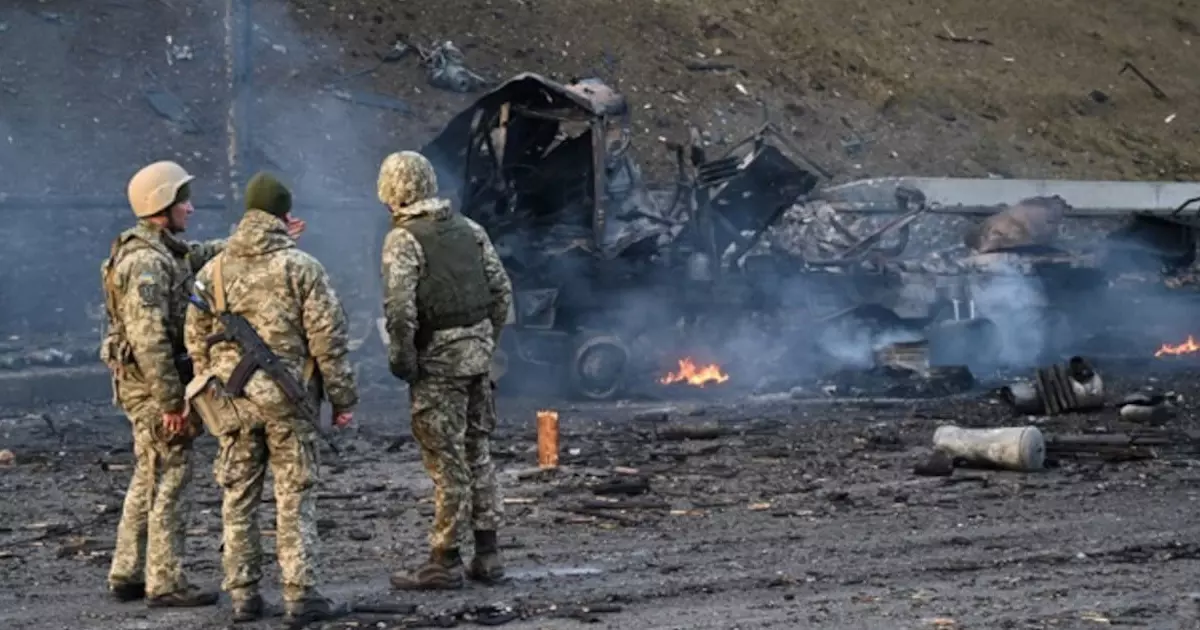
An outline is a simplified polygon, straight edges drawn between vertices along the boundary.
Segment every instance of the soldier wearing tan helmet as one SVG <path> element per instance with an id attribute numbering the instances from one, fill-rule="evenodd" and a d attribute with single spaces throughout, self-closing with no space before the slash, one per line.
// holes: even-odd
<path id="1" fill-rule="evenodd" d="M 186 509 L 181 497 L 191 478 L 190 460 L 191 441 L 199 433 L 199 425 L 185 416 L 184 388 L 191 375 L 182 337 L 192 274 L 225 246 L 223 240 L 192 244 L 179 239 L 193 210 L 189 195 L 193 176 L 175 162 L 161 161 L 145 166 L 128 181 L 128 199 L 138 223 L 117 237 L 102 267 L 102 283 L 106 304 L 106 330 L 100 356 L 113 373 L 114 401 L 131 421 L 135 456 L 134 472 L 125 500 L 108 581 L 111 594 L 121 602 L 145 598 L 150 607 L 192 607 L 216 604 L 217 593 L 201 591 L 188 583 L 182 570 Z"/>
<path id="2" fill-rule="evenodd" d="M 413 573 L 398 572 L 391 577 L 393 588 L 426 590 L 462 588 L 465 581 L 459 542 L 469 525 L 473 530 L 475 553 L 465 574 L 478 582 L 490 583 L 504 577 L 496 536 L 502 511 L 489 437 L 497 422 L 488 371 L 512 301 L 511 283 L 486 232 L 478 224 L 452 210 L 448 201 L 437 197 L 437 177 L 430 162 L 421 154 L 408 151 L 389 155 L 380 167 L 377 196 L 391 211 L 393 226 L 385 240 L 382 256 L 384 299 L 391 372 L 409 384 L 412 432 L 420 448 L 424 464 L 435 485 L 435 517 L 429 538 L 431 553 L 428 561 Z"/>

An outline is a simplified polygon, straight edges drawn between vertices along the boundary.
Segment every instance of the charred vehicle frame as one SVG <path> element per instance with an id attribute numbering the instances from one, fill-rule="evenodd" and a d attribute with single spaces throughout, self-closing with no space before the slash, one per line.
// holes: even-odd
<path id="1" fill-rule="evenodd" d="M 695 325 L 711 325 L 755 311 L 769 311 L 777 301 L 772 285 L 783 271 L 770 265 L 721 263 L 742 260 L 787 209 L 817 187 L 824 172 L 801 157 L 803 168 L 768 140 L 786 142 L 771 125 L 710 160 L 693 129 L 688 142 L 670 145 L 678 160 L 678 179 L 673 191 L 648 192 L 630 152 L 629 109 L 624 97 L 596 79 L 563 85 L 534 74 L 521 74 L 488 93 L 456 117 L 422 150 L 440 168 L 439 177 L 464 213 L 488 229 L 514 281 L 515 304 L 497 361 L 497 376 L 513 372 L 511 364 L 521 363 L 520 372 L 564 379 L 571 393 L 593 399 L 609 399 L 621 392 L 632 374 L 661 373 L 665 332 L 682 341 L 694 337 Z M 655 337 L 655 344 L 640 343 L 643 334 Z M 462 171 L 454 172 L 445 165 L 462 165 Z"/>

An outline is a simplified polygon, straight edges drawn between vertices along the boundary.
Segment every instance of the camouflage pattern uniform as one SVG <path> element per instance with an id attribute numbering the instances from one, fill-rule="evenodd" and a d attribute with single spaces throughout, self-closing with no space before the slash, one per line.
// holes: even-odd
<path id="1" fill-rule="evenodd" d="M 182 567 L 188 506 L 183 493 L 191 478 L 191 442 L 200 427 L 178 436 L 164 433 L 162 414 L 184 411 L 185 357 L 182 331 L 193 272 L 224 248 L 223 240 L 189 244 L 177 239 L 169 230 L 147 219 L 176 204 L 187 202 L 186 192 L 178 202 L 172 199 L 192 179 L 174 163 L 157 163 L 142 171 L 152 176 L 154 167 L 171 168 L 176 179 L 156 206 L 138 202 L 132 189 L 138 176 L 131 183 L 131 199 L 139 222 L 116 239 L 101 269 L 107 316 L 100 356 L 113 373 L 113 401 L 131 421 L 135 462 L 133 476 L 126 493 L 108 580 L 111 593 L 123 602 L 147 596 L 152 606 L 192 606 L 216 603 L 215 593 L 201 593 L 186 581 Z"/>
<path id="2" fill-rule="evenodd" d="M 430 163 L 418 153 L 405 152 L 389 155 L 380 167 L 378 198 L 392 210 L 393 227 L 385 239 L 382 255 L 385 315 L 389 340 L 389 362 L 395 375 L 409 383 L 413 434 L 421 450 L 423 463 L 435 486 L 435 517 L 429 541 L 432 551 L 430 560 L 414 574 L 397 573 L 391 580 L 396 588 L 438 589 L 462 587 L 463 579 L 459 543 L 468 518 L 475 534 L 475 554 L 467 575 L 487 583 L 504 576 L 495 541 L 503 511 L 490 452 L 490 436 L 497 422 L 489 370 L 512 299 L 510 280 L 486 232 L 476 223 L 452 212 L 448 201 L 438 198 L 436 176 Z M 485 305 L 478 320 L 468 324 L 427 321 L 429 304 L 421 302 L 422 283 L 432 282 L 431 273 L 438 272 L 442 281 L 459 287 L 469 286 L 486 294 L 472 297 Z M 424 239 L 447 238 L 435 229 L 417 225 L 453 225 L 457 220 L 469 228 L 481 260 L 468 266 L 482 271 L 478 278 L 463 278 L 463 265 L 454 270 L 458 275 L 430 267 L 426 245 L 441 245 Z"/>
<path id="3" fill-rule="evenodd" d="M 243 397 L 227 398 L 221 414 L 203 419 L 221 446 L 213 470 L 223 491 L 222 516 L 224 526 L 223 587 L 234 601 L 235 615 L 248 620 L 262 615 L 263 602 L 257 586 L 262 577 L 261 535 L 257 513 L 268 465 L 273 476 L 276 514 L 276 553 L 281 572 L 287 616 L 326 615 L 333 608 L 318 590 L 316 493 L 319 476 L 316 419 L 303 417 L 267 374 L 260 369 L 248 380 Z M 247 210 L 223 253 L 198 273 L 197 284 L 228 309 L 243 316 L 299 381 L 308 383 L 315 403 L 324 389 L 335 413 L 352 410 L 358 401 L 354 372 L 349 359 L 347 316 L 324 268 L 318 260 L 297 248 L 282 219 L 291 207 L 290 193 L 270 176 L 255 176 L 247 190 Z M 209 347 L 205 339 L 222 328 L 215 316 L 194 308 L 188 312 L 185 335 L 198 380 L 213 377 L 225 384 L 242 356 L 237 342 L 219 342 Z"/>

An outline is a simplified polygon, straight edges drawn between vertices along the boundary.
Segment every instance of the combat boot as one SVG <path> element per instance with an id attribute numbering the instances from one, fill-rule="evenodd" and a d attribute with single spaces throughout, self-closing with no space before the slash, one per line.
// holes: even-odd
<path id="1" fill-rule="evenodd" d="M 449 590 L 462 589 L 465 583 L 464 569 L 461 557 L 457 548 L 443 550 L 434 549 L 431 553 L 428 561 L 414 572 L 397 572 L 392 575 L 390 581 L 394 589 L 401 590 Z"/>
<path id="2" fill-rule="evenodd" d="M 131 602 L 145 598 L 145 584 L 141 582 L 112 582 L 109 586 L 109 593 L 112 598 L 119 602 L 124 603 Z"/>
<path id="3" fill-rule="evenodd" d="M 487 584 L 494 584 L 503 579 L 505 572 L 499 553 L 496 532 L 494 531 L 474 531 L 475 547 L 475 554 L 467 570 L 467 577 L 475 581 Z"/>
<path id="4" fill-rule="evenodd" d="M 234 623 L 242 623 L 255 621 L 263 617 L 265 610 L 265 602 L 260 594 L 256 593 L 247 597 L 234 597 L 232 601 L 232 618 Z"/>
<path id="5" fill-rule="evenodd" d="M 298 627 L 317 622 L 334 620 L 349 614 L 349 607 L 344 604 L 334 604 L 330 599 L 323 597 L 311 597 L 297 601 L 285 601 L 283 621 L 293 627 Z"/>
<path id="6" fill-rule="evenodd" d="M 174 592 L 152 597 L 147 600 L 147 606 L 151 608 L 188 608 L 212 606 L 218 602 L 218 593 L 211 591 L 206 591 L 194 586 L 189 586 Z"/>

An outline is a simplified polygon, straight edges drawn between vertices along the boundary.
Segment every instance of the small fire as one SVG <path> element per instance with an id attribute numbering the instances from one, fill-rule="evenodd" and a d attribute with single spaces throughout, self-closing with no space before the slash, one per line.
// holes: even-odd
<path id="1" fill-rule="evenodd" d="M 1164 344 L 1155 352 L 1155 357 L 1160 357 L 1168 355 L 1180 355 L 1200 352 L 1200 344 L 1190 334 L 1184 343 L 1176 345 Z"/>
<path id="2" fill-rule="evenodd" d="M 662 384 L 667 385 L 680 382 L 684 382 L 692 386 L 703 387 L 709 383 L 723 383 L 729 380 L 729 376 L 722 372 L 719 366 L 715 364 L 711 364 L 701 367 L 697 366 L 691 358 L 678 359 L 679 371 L 671 372 L 658 381 Z"/>

